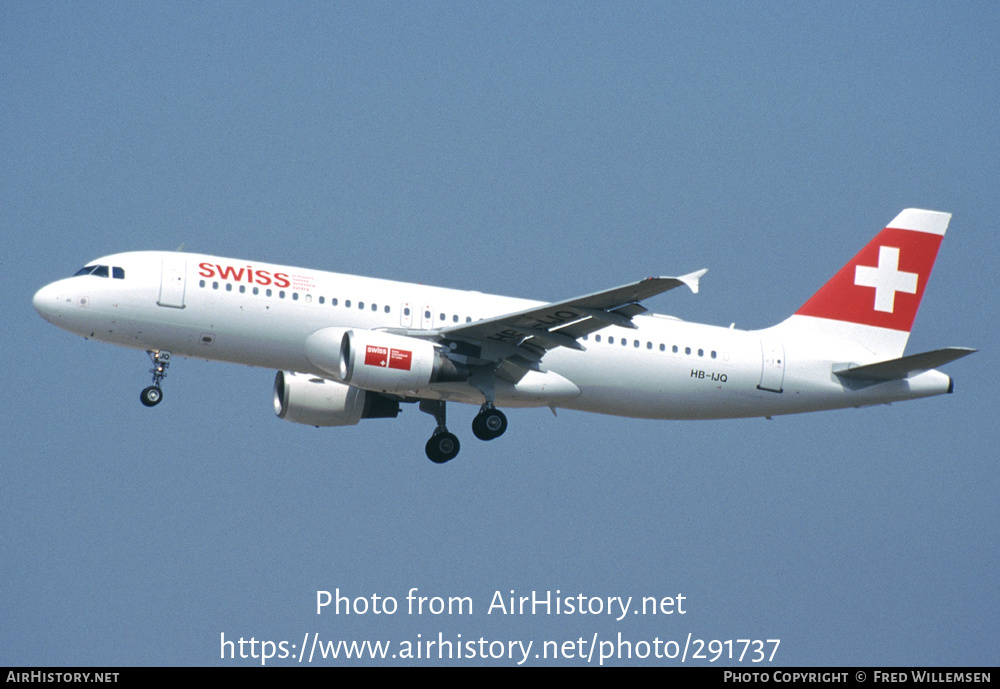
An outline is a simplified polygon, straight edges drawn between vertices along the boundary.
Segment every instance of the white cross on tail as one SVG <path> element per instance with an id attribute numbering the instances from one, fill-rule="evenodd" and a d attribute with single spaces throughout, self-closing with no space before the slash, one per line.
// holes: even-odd
<path id="1" fill-rule="evenodd" d="M 874 310 L 883 312 L 892 313 L 894 309 L 895 292 L 904 292 L 910 294 L 915 294 L 917 290 L 918 274 L 898 270 L 900 249 L 895 247 L 879 246 L 878 267 L 862 266 L 856 266 L 855 279 L 855 285 L 875 288 Z"/>

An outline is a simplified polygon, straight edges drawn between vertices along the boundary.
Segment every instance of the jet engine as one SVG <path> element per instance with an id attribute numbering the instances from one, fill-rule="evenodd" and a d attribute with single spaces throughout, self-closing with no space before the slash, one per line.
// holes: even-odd
<path id="1" fill-rule="evenodd" d="M 468 379 L 469 371 L 464 367 L 450 360 L 441 349 L 426 340 L 376 331 L 364 330 L 351 330 L 344 333 L 341 343 L 338 376 L 346 383 L 363 389 L 390 392 L 400 392 L 417 389 L 432 383 L 461 382 Z"/>
<path id="2" fill-rule="evenodd" d="M 398 401 L 348 385 L 304 374 L 282 371 L 277 371 L 274 388 L 274 410 L 278 417 L 291 422 L 315 426 L 340 426 L 355 425 L 363 418 L 395 418 L 400 410 Z"/>

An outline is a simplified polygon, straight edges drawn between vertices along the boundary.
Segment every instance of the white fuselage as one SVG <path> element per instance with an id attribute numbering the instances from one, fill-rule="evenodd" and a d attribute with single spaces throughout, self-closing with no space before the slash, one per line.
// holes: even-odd
<path id="1" fill-rule="evenodd" d="M 135 252 L 107 256 L 93 263 L 119 268 L 125 277 L 81 275 L 53 282 L 38 292 L 33 303 L 51 323 L 88 338 L 143 350 L 166 350 L 180 356 L 303 373 L 330 379 L 330 372 L 318 369 L 305 354 L 308 336 L 324 328 L 430 330 L 527 309 L 542 302 L 349 275 L 185 253 Z M 856 343 L 824 337 L 806 329 L 777 327 L 757 332 L 684 322 L 671 317 L 653 314 L 634 317 L 635 330 L 611 325 L 582 339 L 583 352 L 560 346 L 545 353 L 541 372 L 525 378 L 526 383 L 498 386 L 495 401 L 501 407 L 549 406 L 639 418 L 694 419 L 766 416 L 882 403 L 944 393 L 951 383 L 947 375 L 933 370 L 905 379 L 865 385 L 847 385 L 832 373 L 836 365 L 872 363 L 877 357 Z M 483 394 L 469 383 L 438 383 L 407 392 L 407 397 L 483 404 Z M 570 384 L 547 385 L 543 375 L 550 377 Z"/>

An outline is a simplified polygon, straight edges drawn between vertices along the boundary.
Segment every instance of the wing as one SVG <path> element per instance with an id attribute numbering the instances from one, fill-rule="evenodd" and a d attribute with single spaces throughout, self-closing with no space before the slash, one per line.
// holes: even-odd
<path id="1" fill-rule="evenodd" d="M 588 334 L 612 325 L 635 329 L 631 318 L 648 310 L 639 301 L 683 285 L 688 286 L 694 293 L 698 292 L 699 280 L 708 270 L 702 270 L 680 277 L 652 277 L 630 284 L 517 312 L 460 325 L 440 329 L 436 334 L 442 339 L 472 344 L 482 348 L 477 358 L 487 361 L 501 362 L 505 361 L 518 366 L 535 369 L 545 352 L 556 347 L 567 347 L 578 350 L 585 349 L 577 340 Z"/>

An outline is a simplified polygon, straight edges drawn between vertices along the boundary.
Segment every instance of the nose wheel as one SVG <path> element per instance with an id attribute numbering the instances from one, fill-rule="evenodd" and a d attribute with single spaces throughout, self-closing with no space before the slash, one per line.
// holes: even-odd
<path id="1" fill-rule="evenodd" d="M 140 400 L 142 404 L 148 407 L 156 406 L 162 399 L 162 392 L 160 388 L 156 386 L 149 386 L 142 390 L 140 394 Z"/>
<path id="2" fill-rule="evenodd" d="M 152 385 L 144 388 L 140 394 L 140 400 L 144 406 L 151 407 L 155 406 L 162 401 L 163 394 L 161 388 L 161 382 L 166 375 L 165 371 L 169 365 L 170 359 L 170 353 L 166 351 L 156 350 L 152 350 L 147 352 L 153 363 L 153 367 L 149 372 L 153 374 Z"/>

